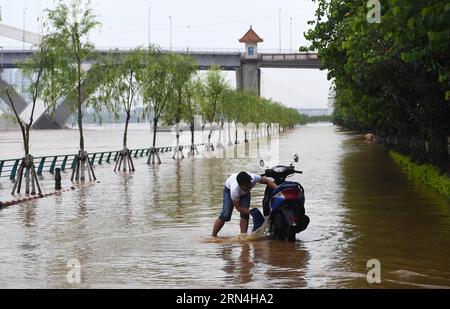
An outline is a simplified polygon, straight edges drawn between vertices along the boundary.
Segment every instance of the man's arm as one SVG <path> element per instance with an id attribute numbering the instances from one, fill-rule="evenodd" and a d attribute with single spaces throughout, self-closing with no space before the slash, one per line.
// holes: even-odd
<path id="1" fill-rule="evenodd" d="M 236 209 L 238 211 L 243 214 L 248 215 L 250 215 L 250 210 L 246 208 L 240 206 L 240 202 L 239 200 L 235 201 L 233 199 L 233 205 Z"/>
<path id="2" fill-rule="evenodd" d="M 278 187 L 275 183 L 275 182 L 266 177 L 262 177 L 260 182 L 258 183 L 265 184 L 266 184 L 273 189 L 276 189 Z"/>

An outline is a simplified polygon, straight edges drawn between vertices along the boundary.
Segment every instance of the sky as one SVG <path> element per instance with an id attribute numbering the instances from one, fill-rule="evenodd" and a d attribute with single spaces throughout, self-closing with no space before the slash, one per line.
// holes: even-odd
<path id="1" fill-rule="evenodd" d="M 148 41 L 166 48 L 170 47 L 170 20 L 172 20 L 172 45 L 174 49 L 181 48 L 195 50 L 226 50 L 243 51 L 245 47 L 238 41 L 248 30 L 250 26 L 265 40 L 259 46 L 260 51 L 275 52 L 279 50 L 281 40 L 281 49 L 285 52 L 297 50 L 299 46 L 309 45 L 302 34 L 309 28 L 306 21 L 314 19 L 315 4 L 310 0 L 229 0 L 224 1 L 208 0 L 191 0 L 187 1 L 175 0 L 92 0 L 92 7 L 102 25 L 92 33 L 90 39 L 98 48 L 147 46 Z M 262 69 L 262 96 L 281 102 L 287 106 L 301 108 L 327 108 L 330 83 L 327 79 L 326 72 L 312 69 Z M 2 23 L 22 29 L 24 24 L 27 31 L 40 32 L 40 26 L 38 20 L 44 9 L 54 7 L 55 0 L 0 0 Z M 0 37 L 0 46 L 22 48 L 22 42 Z M 227 79 L 234 85 L 236 76 L 232 73 L 227 73 Z M 280 19 L 281 21 L 281 38 L 280 35 Z"/>

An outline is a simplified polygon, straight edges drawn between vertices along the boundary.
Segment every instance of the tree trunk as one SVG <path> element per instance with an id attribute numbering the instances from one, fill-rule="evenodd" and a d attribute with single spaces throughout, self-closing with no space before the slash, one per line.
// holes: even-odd
<path id="1" fill-rule="evenodd" d="M 191 154 L 194 155 L 195 153 L 195 125 L 194 121 L 190 123 L 191 139 Z"/>
<path id="2" fill-rule="evenodd" d="M 85 149 L 83 132 L 82 113 L 81 103 L 79 101 L 78 108 L 78 123 L 80 138 L 80 155 L 84 156 Z M 85 158 L 83 158 L 83 159 L 80 163 L 80 169 L 81 173 L 80 178 L 81 181 L 85 181 Z"/>
<path id="3" fill-rule="evenodd" d="M 157 129 L 158 119 L 157 117 L 153 119 L 153 142 L 152 147 L 155 148 L 156 146 L 156 137 Z"/>
<path id="4" fill-rule="evenodd" d="M 126 118 L 124 134 L 123 139 L 123 148 L 125 149 L 127 146 L 127 135 L 129 123 L 130 119 L 131 119 L 130 110 L 127 110 L 126 113 L 127 117 Z"/>

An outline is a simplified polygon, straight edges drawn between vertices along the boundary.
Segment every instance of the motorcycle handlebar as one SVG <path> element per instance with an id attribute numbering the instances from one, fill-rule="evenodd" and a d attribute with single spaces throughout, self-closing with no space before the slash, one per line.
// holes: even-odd
<path id="1" fill-rule="evenodd" d="M 299 174 L 303 174 L 303 172 L 301 171 L 294 171 L 294 173 Z M 260 175 L 262 177 L 267 177 L 267 174 L 265 173 Z"/>

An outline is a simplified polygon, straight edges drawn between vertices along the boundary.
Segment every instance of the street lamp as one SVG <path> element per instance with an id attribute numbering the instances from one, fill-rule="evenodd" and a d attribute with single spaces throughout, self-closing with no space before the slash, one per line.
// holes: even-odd
<path id="1" fill-rule="evenodd" d="M 3 46 L 0 46 L 0 79 L 3 79 Z"/>
<path id="2" fill-rule="evenodd" d="M 152 7 L 149 7 L 148 14 L 148 45 L 150 48 L 151 42 L 151 13 Z"/>
<path id="3" fill-rule="evenodd" d="M 188 36 L 187 34 L 187 44 L 188 42 L 187 47 L 187 51 L 189 54 L 189 48 L 190 32 L 191 27 L 189 24 L 187 27 Z"/>
<path id="4" fill-rule="evenodd" d="M 173 48 L 172 42 L 173 44 L 173 23 L 172 16 L 169 16 L 170 24 L 170 51 L 172 51 L 172 46 Z"/>
<path id="5" fill-rule="evenodd" d="M 292 25 L 293 19 L 294 18 L 290 17 L 290 53 L 292 53 Z"/>
<path id="6" fill-rule="evenodd" d="M 281 13 L 282 9 L 280 7 L 279 9 L 279 51 L 281 54 Z"/>
<path id="7" fill-rule="evenodd" d="M 23 9 L 23 33 L 22 37 L 23 41 L 23 51 L 25 48 L 25 22 L 26 12 L 28 8 L 27 7 Z"/>

